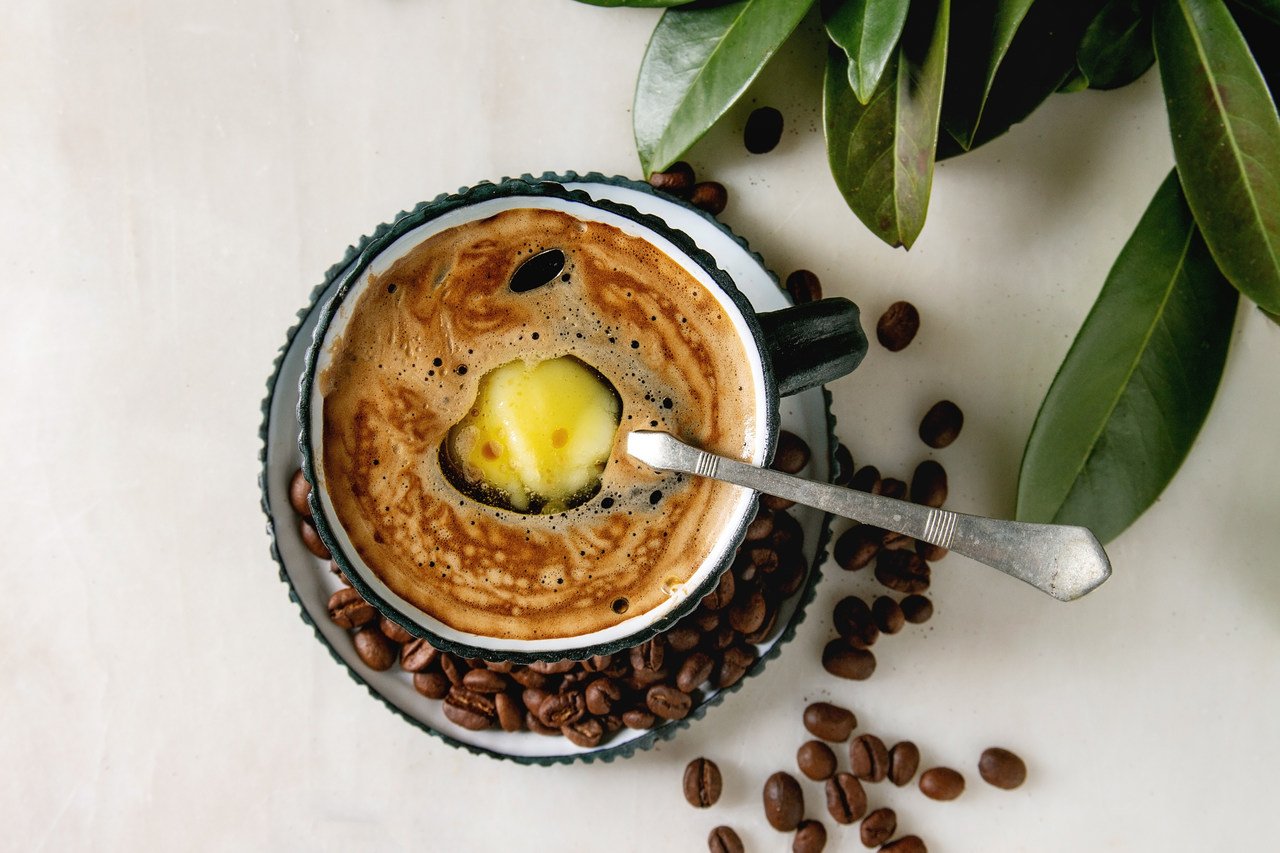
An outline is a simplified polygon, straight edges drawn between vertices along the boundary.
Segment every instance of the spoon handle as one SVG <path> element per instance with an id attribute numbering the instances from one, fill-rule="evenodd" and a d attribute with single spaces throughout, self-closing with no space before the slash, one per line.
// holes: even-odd
<path id="1" fill-rule="evenodd" d="M 1059 600 L 1070 601 L 1085 595 L 1106 580 L 1111 572 L 1108 557 L 1094 534 L 1084 527 L 1000 520 L 937 509 L 846 488 L 807 480 L 713 454 L 683 443 L 665 433 L 634 431 L 628 437 L 628 453 L 651 465 L 729 482 L 919 539 L 966 556 L 1026 582 Z"/>

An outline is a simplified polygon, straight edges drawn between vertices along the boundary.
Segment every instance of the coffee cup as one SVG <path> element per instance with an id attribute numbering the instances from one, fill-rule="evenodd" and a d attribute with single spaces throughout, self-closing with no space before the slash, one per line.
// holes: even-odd
<path id="1" fill-rule="evenodd" d="M 846 299 L 829 299 L 758 315 L 711 256 L 658 217 L 545 180 L 519 179 L 482 184 L 422 205 L 373 235 L 322 310 L 307 356 L 299 396 L 300 444 L 317 532 L 352 585 L 389 618 L 437 647 L 466 657 L 525 662 L 612 654 L 667 630 L 716 586 L 755 512 L 755 493 L 737 487 L 648 470 L 624 454 L 628 428 L 663 428 L 753 464 L 767 464 L 777 441 L 779 398 L 829 381 L 855 368 L 867 350 L 856 307 Z M 540 364 L 565 358 L 580 362 L 608 386 L 621 407 L 599 480 L 565 505 L 492 501 L 450 477 L 449 437 L 460 417 L 477 412 L 487 379 L 502 366 Z"/>

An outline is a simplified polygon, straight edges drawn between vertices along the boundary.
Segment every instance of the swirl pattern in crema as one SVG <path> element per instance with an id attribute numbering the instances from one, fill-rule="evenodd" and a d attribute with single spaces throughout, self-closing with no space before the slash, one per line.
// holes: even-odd
<path id="1" fill-rule="evenodd" d="M 746 459 L 755 440 L 756 393 L 746 352 L 724 308 L 693 276 L 647 241 L 604 223 L 584 221 L 563 212 L 525 207 L 454 227 L 424 240 L 380 275 L 370 275 L 319 381 L 323 400 L 323 465 L 329 498 L 360 559 L 397 595 L 459 632 L 515 640 L 539 640 L 590 634 L 652 610 L 691 577 L 730 518 L 736 487 L 704 479 L 652 471 L 624 452 L 628 428 L 656 428 L 720 454 Z M 443 475 L 438 452 L 449 428 L 465 416 L 487 371 L 518 358 L 534 361 L 567 355 L 579 358 L 612 382 L 622 402 L 621 424 L 596 496 L 560 514 L 528 515 L 488 506 L 458 492 Z M 532 255 L 554 247 L 567 256 L 563 273 L 548 284 L 519 294 L 508 287 L 514 271 Z"/>

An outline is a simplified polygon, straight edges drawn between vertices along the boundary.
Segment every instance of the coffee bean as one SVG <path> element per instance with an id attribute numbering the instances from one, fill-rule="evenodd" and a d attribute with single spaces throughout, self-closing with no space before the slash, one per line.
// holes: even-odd
<path id="1" fill-rule="evenodd" d="M 401 648 L 400 657 L 400 667 L 406 671 L 415 673 L 423 671 L 431 667 L 440 660 L 440 652 L 434 648 L 424 639 L 414 638 Z"/>
<path id="2" fill-rule="evenodd" d="M 757 629 L 743 635 L 743 641 L 752 644 L 762 644 L 772 635 L 776 627 L 779 612 L 777 607 L 771 604 L 766 606 L 765 617 Z"/>
<path id="3" fill-rule="evenodd" d="M 403 644 L 411 642 L 415 637 L 398 624 L 383 615 L 379 621 L 379 627 L 383 634 L 394 642 Z"/>
<path id="4" fill-rule="evenodd" d="M 614 734 L 624 728 L 624 724 L 620 714 L 608 714 L 599 718 L 604 729 L 606 736 Z"/>
<path id="5" fill-rule="evenodd" d="M 709 853 L 744 853 L 744 846 L 738 834 L 731 828 L 727 826 L 718 826 L 710 831 L 708 838 L 708 845 Z"/>
<path id="6" fill-rule="evenodd" d="M 536 714 L 541 705 L 551 693 L 541 688 L 525 688 L 520 694 L 521 700 L 526 709 Z"/>
<path id="7" fill-rule="evenodd" d="M 898 500 L 904 500 L 908 497 L 909 489 L 908 484 L 903 480 L 896 478 L 882 478 L 880 485 L 880 495 Z"/>
<path id="8" fill-rule="evenodd" d="M 661 669 L 665 658 L 666 641 L 662 636 L 658 635 L 630 649 L 630 656 L 633 669 L 639 670 L 644 669 L 656 671 Z"/>
<path id="9" fill-rule="evenodd" d="M 521 731 L 524 727 L 524 716 L 525 710 L 519 702 L 506 693 L 500 693 L 494 696 L 495 709 L 499 725 L 505 731 L 510 732 Z"/>
<path id="10" fill-rule="evenodd" d="M 816 781 L 822 781 L 828 779 L 835 773 L 837 766 L 837 759 L 831 748 L 821 741 L 811 740 L 804 743 L 797 751 L 797 764 L 801 772 L 807 777 Z"/>
<path id="11" fill-rule="evenodd" d="M 899 301 L 890 305 L 877 322 L 876 333 L 878 342 L 891 352 L 898 352 L 910 344 L 919 329 L 920 318 L 916 307 L 907 301 Z"/>
<path id="12" fill-rule="evenodd" d="M 888 750 L 880 738 L 871 734 L 863 734 L 853 740 L 850 744 L 849 752 L 851 773 L 857 778 L 872 782 L 880 782 L 886 778 L 889 768 L 889 755 Z"/>
<path id="13" fill-rule="evenodd" d="M 775 515 L 775 526 L 769 540 L 771 545 L 781 553 L 788 548 L 792 548 L 798 551 L 803 548 L 804 538 L 804 532 L 799 522 L 790 513 L 780 512 Z"/>
<path id="14" fill-rule="evenodd" d="M 920 624 L 926 622 L 933 615 L 933 605 L 930 599 L 921 595 L 915 594 L 904 597 L 900 603 L 905 619 L 912 624 Z"/>
<path id="15" fill-rule="evenodd" d="M 615 705 L 622 697 L 622 691 L 618 684 L 607 678 L 597 678 L 586 686 L 584 693 L 585 704 L 588 711 L 596 715 L 604 715 L 610 713 Z"/>
<path id="16" fill-rule="evenodd" d="M 879 853 L 927 853 L 927 849 L 924 843 L 918 836 L 912 835 L 908 835 L 895 840 L 881 847 Z"/>
<path id="17" fill-rule="evenodd" d="M 647 711 L 639 709 L 631 709 L 626 711 L 622 715 L 622 721 L 626 727 L 637 730 L 646 730 L 652 728 L 656 721 L 655 716 Z"/>
<path id="18" fill-rule="evenodd" d="M 1026 779 L 1026 766 L 1022 759 L 1011 751 L 996 746 L 985 750 L 981 755 L 979 763 L 979 773 L 984 780 L 993 786 L 1004 789 L 1013 789 L 1019 787 Z"/>
<path id="19" fill-rule="evenodd" d="M 949 445 L 958 437 L 963 425 L 963 413 L 955 403 L 948 400 L 944 400 L 936 403 L 931 407 L 922 420 L 919 429 L 920 438 L 929 446 L 935 448 L 943 448 Z"/>
<path id="20" fill-rule="evenodd" d="M 439 659 L 439 666 L 452 685 L 461 685 L 466 671 L 465 665 L 455 656 L 449 653 L 441 653 Z"/>
<path id="21" fill-rule="evenodd" d="M 720 651 L 726 650 L 736 642 L 739 636 L 726 619 L 712 632 L 708 633 L 707 643 L 714 649 Z"/>
<path id="22" fill-rule="evenodd" d="M 711 181 L 695 183 L 689 200 L 695 206 L 715 216 L 720 215 L 727 205 L 728 197 L 726 188 L 718 182 Z"/>
<path id="23" fill-rule="evenodd" d="M 758 629 L 766 616 L 766 606 L 763 594 L 759 588 L 747 590 L 729 609 L 729 623 L 733 629 L 742 633 L 749 633 Z"/>
<path id="24" fill-rule="evenodd" d="M 793 272 L 787 277 L 785 284 L 786 289 L 796 304 L 805 304 L 822 299 L 822 288 L 818 276 L 809 270 L 801 269 Z"/>
<path id="25" fill-rule="evenodd" d="M 680 625 L 669 630 L 665 635 L 669 649 L 679 653 L 685 653 L 696 647 L 703 637 L 696 627 Z"/>
<path id="26" fill-rule="evenodd" d="M 289 488 L 289 497 L 291 506 L 300 515 L 310 518 L 312 513 L 308 500 L 311 490 L 311 485 L 305 478 L 301 469 L 297 469 L 292 477 Z"/>
<path id="27" fill-rule="evenodd" d="M 743 139 L 746 149 L 753 154 L 763 154 L 773 150 L 780 141 L 784 122 L 781 112 L 775 108 L 766 106 L 755 109 L 748 116 L 743 133 Z"/>
<path id="28" fill-rule="evenodd" d="M 899 604 L 893 599 L 887 596 L 879 596 L 874 601 L 871 608 L 876 626 L 883 633 L 892 635 L 901 630 L 905 622 L 905 616 Z"/>
<path id="29" fill-rule="evenodd" d="M 645 699 L 646 707 L 656 716 L 669 720 L 675 720 L 684 719 L 688 714 L 692 706 L 692 701 L 689 695 L 675 688 L 665 684 L 655 684 L 648 689 Z"/>
<path id="30" fill-rule="evenodd" d="M 847 740 L 856 725 L 856 719 L 853 713 L 847 709 L 825 702 L 815 702 L 806 707 L 803 718 L 805 728 L 813 735 L 826 741 L 841 742 Z"/>
<path id="31" fill-rule="evenodd" d="M 802 587 L 807 576 L 809 567 L 806 558 L 800 550 L 791 548 L 785 548 L 778 551 L 779 563 L 778 569 L 774 572 L 770 579 L 774 591 L 779 597 L 784 599 L 790 597 Z"/>
<path id="32" fill-rule="evenodd" d="M 742 679 L 757 659 L 757 652 L 753 646 L 734 645 L 727 649 L 714 675 L 714 682 L 717 688 L 722 689 L 732 686 Z"/>
<path id="33" fill-rule="evenodd" d="M 482 730 L 490 727 L 497 719 L 496 706 L 492 697 L 477 693 L 462 687 L 453 686 L 444 700 L 443 712 L 448 719 L 458 725 L 471 730 Z"/>
<path id="34" fill-rule="evenodd" d="M 492 671 L 505 674 L 509 674 L 513 672 L 516 665 L 509 661 L 483 661 L 483 667 Z"/>
<path id="35" fill-rule="evenodd" d="M 305 519 L 299 519 L 299 527 L 300 535 L 304 545 L 313 555 L 326 560 L 331 559 L 332 555 L 329 550 L 324 544 L 312 523 Z"/>
<path id="36" fill-rule="evenodd" d="M 874 623 L 874 615 L 863 599 L 855 596 L 847 596 L 839 601 L 834 607 L 832 617 L 833 626 L 839 634 L 857 648 L 867 648 L 873 644 L 878 637 L 879 630 Z"/>
<path id="37" fill-rule="evenodd" d="M 587 672 L 601 672 L 611 668 L 613 661 L 613 655 L 597 655 L 580 662 L 580 667 Z"/>
<path id="38" fill-rule="evenodd" d="M 891 808 L 880 808 L 871 812 L 864 818 L 860 827 L 860 839 L 863 845 L 870 848 L 883 844 L 891 838 L 896 830 L 896 814 Z"/>
<path id="39" fill-rule="evenodd" d="M 874 494 L 880 494 L 881 488 L 881 478 L 879 470 L 873 466 L 868 465 L 856 470 L 850 482 L 849 487 L 856 490 Z"/>
<path id="40" fill-rule="evenodd" d="M 756 515 L 748 526 L 745 536 L 745 541 L 754 542 L 767 538 L 772 532 L 774 523 L 773 512 L 765 507 L 758 507 Z"/>
<path id="41" fill-rule="evenodd" d="M 567 673 L 576 666 L 576 662 L 572 660 L 561 660 L 559 661 L 536 661 L 528 665 L 529 669 L 537 673 L 545 675 L 554 675 Z"/>
<path id="42" fill-rule="evenodd" d="M 333 574 L 340 580 L 343 585 L 350 587 L 351 585 L 349 580 L 335 561 L 330 558 L 329 565 L 329 571 Z"/>
<path id="43" fill-rule="evenodd" d="M 797 780 L 789 774 L 779 771 L 770 776 L 766 781 L 763 790 L 763 802 L 766 819 L 773 828 L 782 832 L 789 832 L 797 828 L 804 814 L 803 792 Z"/>
<path id="44" fill-rule="evenodd" d="M 539 704 L 536 710 L 536 715 L 541 722 L 548 727 L 559 728 L 577 721 L 585 714 L 585 703 L 582 692 L 577 691 L 566 692 L 547 695 Z"/>
<path id="45" fill-rule="evenodd" d="M 340 627 L 349 630 L 359 627 L 371 621 L 378 615 L 376 610 L 355 590 L 350 588 L 342 588 L 333 593 L 328 602 L 327 609 L 330 620 Z"/>
<path id="46" fill-rule="evenodd" d="M 911 551 L 886 549 L 879 554 L 875 571 L 875 577 L 882 585 L 900 593 L 913 594 L 921 593 L 929 589 L 931 574 L 930 566 L 919 555 Z"/>
<path id="47" fill-rule="evenodd" d="M 721 574 L 720 579 L 715 589 L 704 597 L 701 602 L 701 606 L 707 611 L 719 611 L 726 607 L 732 602 L 736 589 L 736 580 L 733 572 L 727 571 Z"/>
<path id="48" fill-rule="evenodd" d="M 919 464 L 914 471 L 910 488 L 910 498 L 915 503 L 936 508 L 941 507 L 946 501 L 948 490 L 947 474 L 942 465 L 934 460 L 926 459 Z"/>
<path id="49" fill-rule="evenodd" d="M 691 693 L 711 677 L 715 667 L 715 661 L 707 654 L 699 651 L 692 654 L 684 661 L 677 672 L 676 679 L 676 685 L 678 689 L 686 693 Z"/>
<path id="50" fill-rule="evenodd" d="M 796 502 L 788 499 L 773 495 L 763 494 L 760 498 L 761 505 L 775 511 L 779 511 L 788 509 L 794 506 Z"/>
<path id="51" fill-rule="evenodd" d="M 829 673 L 838 677 L 854 680 L 865 680 L 874 673 L 876 662 L 874 655 L 869 650 L 854 648 L 845 638 L 839 638 L 828 643 L 823 652 L 822 659 L 823 666 Z"/>
<path id="52" fill-rule="evenodd" d="M 811 454 L 808 444 L 798 436 L 786 430 L 780 430 L 777 445 L 771 468 L 789 474 L 798 474 L 809 462 Z"/>
<path id="53" fill-rule="evenodd" d="M 589 717 L 584 717 L 574 722 L 561 727 L 561 732 L 571 743 L 584 748 L 594 748 L 600 743 L 604 735 L 604 729 L 602 724 L 599 720 Z"/>
<path id="54" fill-rule="evenodd" d="M 413 674 L 413 687 L 421 694 L 432 699 L 443 699 L 450 689 L 451 684 L 442 672 L 419 672 Z"/>
<path id="55" fill-rule="evenodd" d="M 487 669 L 474 669 L 464 674 L 463 686 L 478 693 L 491 694 L 503 693 L 511 683 L 503 674 Z"/>
<path id="56" fill-rule="evenodd" d="M 824 824 L 814 820 L 804 820 L 798 825 L 792 846 L 793 853 L 820 853 L 825 847 L 827 840 L 827 834 Z"/>
<path id="57" fill-rule="evenodd" d="M 895 786 L 902 787 L 909 783 L 915 775 L 919 765 L 920 755 L 918 747 L 912 741 L 902 741 L 894 745 L 889 752 L 889 765 L 888 778 Z"/>
<path id="58" fill-rule="evenodd" d="M 862 818 L 867 809 L 867 796 L 861 784 L 852 774 L 839 772 L 826 782 L 825 791 L 828 812 L 836 822 L 846 826 Z"/>
<path id="59" fill-rule="evenodd" d="M 655 172 L 649 176 L 649 183 L 656 189 L 688 200 L 695 182 L 695 175 L 693 169 L 687 162 L 679 161 L 669 166 L 665 172 Z"/>
<path id="60" fill-rule="evenodd" d="M 695 808 L 706 808 L 715 804 L 720 798 L 722 787 L 722 777 L 718 766 L 711 760 L 700 757 L 690 762 L 686 767 L 683 780 L 683 790 L 685 798 Z"/>
<path id="61" fill-rule="evenodd" d="M 885 531 L 881 528 L 866 524 L 858 524 L 844 531 L 836 540 L 833 555 L 838 565 L 847 571 L 855 571 L 866 567 L 876 556 L 881 549 Z"/>
<path id="62" fill-rule="evenodd" d="M 352 636 L 354 646 L 358 655 L 365 665 L 376 671 L 384 671 L 390 668 L 397 658 L 391 644 L 379 630 L 373 625 L 367 625 L 358 629 Z"/>
<path id="63" fill-rule="evenodd" d="M 525 714 L 524 722 L 527 729 L 537 734 L 549 736 L 562 736 L 563 732 L 561 728 L 548 726 L 541 722 L 534 712 L 530 711 Z"/>
<path id="64" fill-rule="evenodd" d="M 527 667 L 516 667 L 510 674 L 513 680 L 522 686 L 528 688 L 542 688 L 548 683 L 548 676 L 539 673 Z"/>
<path id="65" fill-rule="evenodd" d="M 915 544 L 916 552 L 924 559 L 930 562 L 934 562 L 942 559 L 949 553 L 947 549 L 934 544 L 925 542 L 921 540 L 917 540 Z"/>
<path id="66" fill-rule="evenodd" d="M 965 784 L 963 776 L 958 772 L 952 769 L 943 767 L 937 767 L 926 770 L 921 774 L 918 784 L 919 789 L 928 797 L 935 800 L 952 800 L 958 797 L 963 792 Z"/>

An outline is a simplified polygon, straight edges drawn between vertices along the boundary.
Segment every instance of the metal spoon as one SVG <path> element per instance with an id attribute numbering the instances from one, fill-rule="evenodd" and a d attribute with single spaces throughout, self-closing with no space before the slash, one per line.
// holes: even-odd
<path id="1" fill-rule="evenodd" d="M 999 520 L 951 512 L 796 477 L 702 451 L 662 432 L 636 430 L 627 436 L 627 453 L 656 468 L 675 470 L 739 485 L 922 540 L 977 560 L 1023 581 L 1060 600 L 1071 601 L 1091 592 L 1111 575 L 1108 557 L 1094 534 L 1084 527 Z"/>

